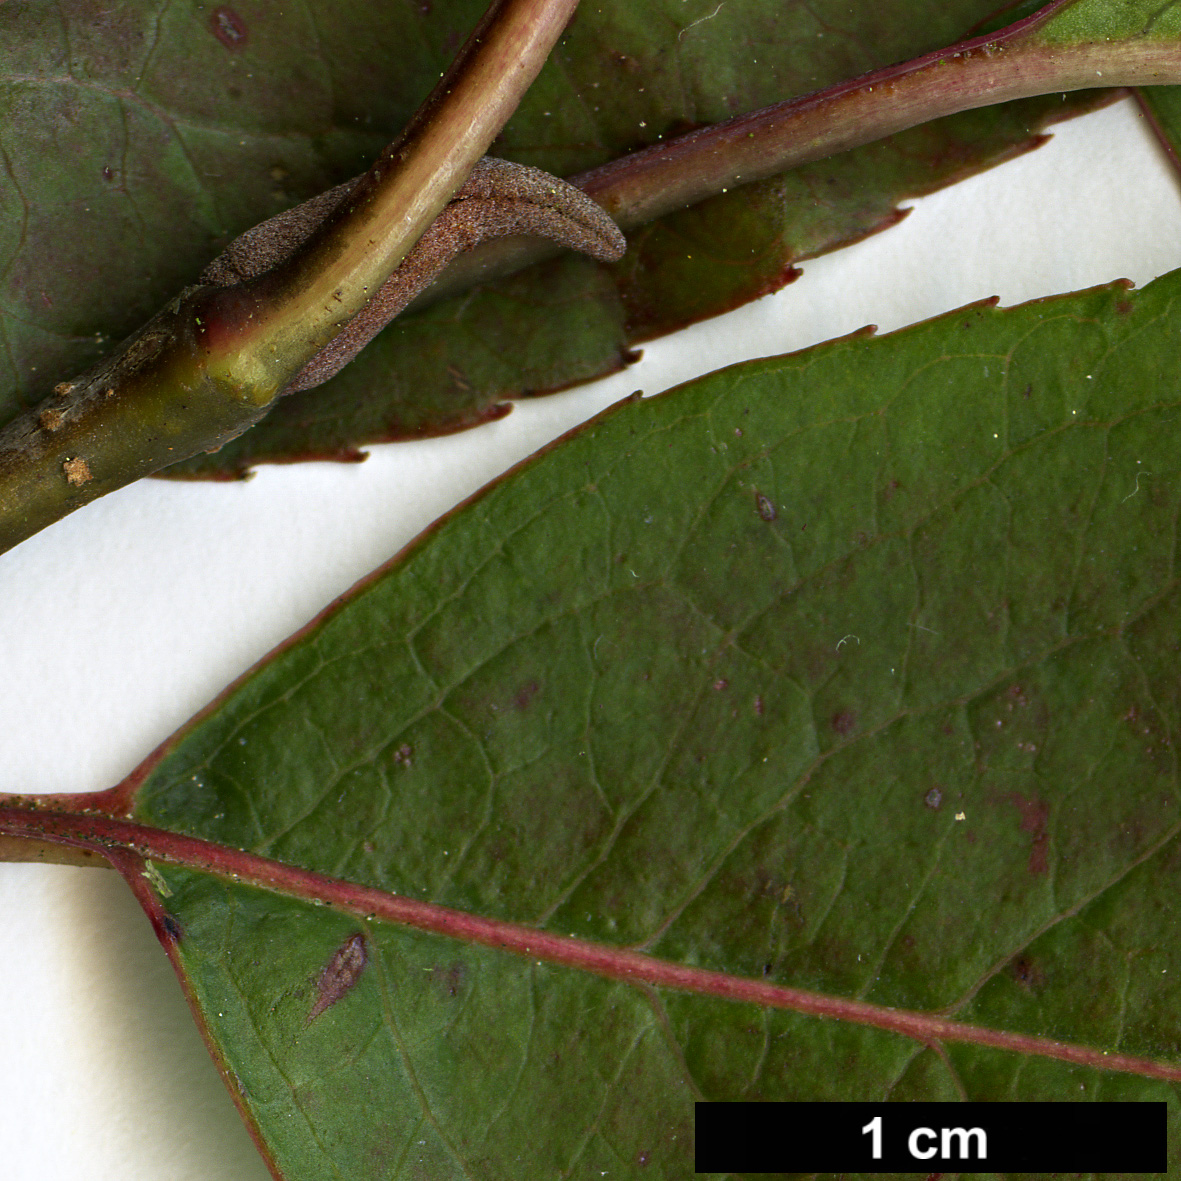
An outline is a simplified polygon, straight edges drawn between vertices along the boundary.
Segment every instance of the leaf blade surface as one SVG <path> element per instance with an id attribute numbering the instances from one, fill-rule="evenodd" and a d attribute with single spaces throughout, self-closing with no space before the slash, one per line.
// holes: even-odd
<path id="1" fill-rule="evenodd" d="M 1175 273 L 1134 294 L 1121 284 L 1004 311 L 982 304 L 880 339 L 857 338 L 720 372 L 665 397 L 622 405 L 458 512 L 248 677 L 149 763 L 127 789 L 136 819 L 363 886 L 692 968 L 958 1020 L 1008 1037 L 1009 1050 L 956 1042 L 925 1050 L 896 1033 L 651 985 L 607 983 L 565 966 L 369 921 L 190 869 L 159 865 L 180 937 L 174 949 L 255 1119 L 288 1175 L 356 1174 L 366 1153 L 378 1175 L 500 1176 L 523 1151 L 545 1171 L 607 1167 L 628 1176 L 686 1175 L 685 1123 L 692 1098 L 1167 1098 L 1176 1119 L 1176 1083 L 1013 1051 L 1029 1035 L 1178 1067 L 1176 685 L 1177 589 L 1173 555 L 1178 494 L 1175 320 L 1181 281 Z M 325 967 L 358 934 L 369 948 L 361 974 L 316 1015 Z M 342 1059 L 385 1081 L 391 1123 L 359 1118 Z"/>

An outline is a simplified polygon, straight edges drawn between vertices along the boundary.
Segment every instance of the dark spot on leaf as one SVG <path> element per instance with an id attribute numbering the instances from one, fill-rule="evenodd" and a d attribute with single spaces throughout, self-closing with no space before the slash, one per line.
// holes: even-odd
<path id="1" fill-rule="evenodd" d="M 1048 872 L 1048 849 L 1049 843 L 1048 822 L 1050 811 L 1049 805 L 1036 799 L 1027 800 L 1015 791 L 1005 798 L 1018 809 L 1021 815 L 1020 830 L 1033 834 L 1033 840 L 1028 863 L 1028 872 L 1035 875 Z"/>
<path id="2" fill-rule="evenodd" d="M 1115 302 L 1115 309 L 1118 315 L 1127 315 L 1133 310 L 1134 304 L 1129 300 L 1121 299 Z"/>
<path id="3" fill-rule="evenodd" d="M 1044 982 L 1044 973 L 1029 954 L 1023 953 L 1013 959 L 1009 966 L 1010 973 L 1017 982 L 1031 991 L 1038 990 Z"/>
<path id="4" fill-rule="evenodd" d="M 408 769 L 412 764 L 413 749 L 409 744 L 403 743 L 395 750 L 393 757 L 395 763 Z"/>
<path id="5" fill-rule="evenodd" d="M 771 975 L 773 968 L 772 963 L 768 962 L 763 965 L 763 976 L 766 977 Z"/>
<path id="6" fill-rule="evenodd" d="M 756 504 L 759 515 L 764 521 L 771 522 L 776 520 L 777 516 L 777 511 L 773 503 L 762 493 L 756 492 Z"/>
<path id="7" fill-rule="evenodd" d="M 103 179 L 109 182 L 113 180 L 114 176 L 114 172 L 110 166 L 104 166 L 102 170 Z"/>
<path id="8" fill-rule="evenodd" d="M 173 916 L 169 914 L 164 914 L 161 924 L 163 931 L 169 940 L 173 942 L 179 942 L 182 933 L 179 924 Z"/>
<path id="9" fill-rule="evenodd" d="M 248 34 L 247 27 L 242 19 L 234 10 L 223 6 L 215 9 L 210 18 L 210 28 L 216 38 L 229 49 L 236 50 L 244 47 Z"/>
<path id="10" fill-rule="evenodd" d="M 316 982 L 317 998 L 307 1018 L 308 1024 L 340 1000 L 356 985 L 367 963 L 367 950 L 364 936 L 358 932 L 347 939 L 331 957 L 321 972 Z"/>
<path id="11" fill-rule="evenodd" d="M 942 802 L 942 792 L 937 786 L 931 788 L 926 794 L 924 798 L 924 802 L 927 807 L 933 810 L 938 810 Z"/>
<path id="12" fill-rule="evenodd" d="M 438 966 L 429 969 L 431 982 L 450 998 L 454 998 L 458 996 L 463 986 L 466 974 L 465 966 L 457 961 L 446 968 Z"/>
<path id="13" fill-rule="evenodd" d="M 526 711 L 535 695 L 539 692 L 540 686 L 536 681 L 530 681 L 521 688 L 513 699 L 513 705 L 519 711 Z"/>
<path id="14" fill-rule="evenodd" d="M 763 716 L 764 712 L 764 704 L 761 696 L 756 696 L 754 700 L 754 709 L 757 716 Z"/>
<path id="15" fill-rule="evenodd" d="M 833 730 L 842 736 L 847 735 L 855 729 L 857 722 L 856 712 L 849 710 L 841 710 L 834 714 L 831 719 L 830 724 Z"/>
<path id="16" fill-rule="evenodd" d="M 1030 398 L 1032 391 L 1032 384 L 1028 382 L 1023 392 L 1023 398 L 1027 400 Z"/>

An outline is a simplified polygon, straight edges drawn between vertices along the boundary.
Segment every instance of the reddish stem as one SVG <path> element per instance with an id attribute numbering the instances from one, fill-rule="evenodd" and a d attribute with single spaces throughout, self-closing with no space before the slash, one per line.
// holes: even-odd
<path id="1" fill-rule="evenodd" d="M 1148 38 L 1116 42 L 1046 44 L 1038 40 L 1039 29 L 1075 0 L 1056 0 L 1033 15 L 996 32 L 974 37 L 906 62 L 879 69 L 819 91 L 771 105 L 637 151 L 566 179 L 597 201 L 625 231 L 721 193 L 848 150 L 946 115 L 1025 97 L 1086 88 L 1181 83 L 1181 60 L 1174 41 Z M 556 252 L 536 239 L 517 239 L 488 244 L 458 258 L 412 307 L 417 308 L 473 285 L 509 273 Z"/>
<path id="2" fill-rule="evenodd" d="M 1045 1038 L 976 1026 L 940 1016 L 868 1003 L 666 961 L 640 952 L 556 934 L 522 924 L 493 919 L 351 883 L 215 843 L 92 812 L 67 812 L 0 806 L 0 833 L 88 848 L 116 859 L 129 854 L 212 874 L 365 917 L 370 917 L 606 977 L 851 1022 L 900 1034 L 925 1044 L 963 1042 L 1100 1069 L 1181 1082 L 1181 1066 Z"/>

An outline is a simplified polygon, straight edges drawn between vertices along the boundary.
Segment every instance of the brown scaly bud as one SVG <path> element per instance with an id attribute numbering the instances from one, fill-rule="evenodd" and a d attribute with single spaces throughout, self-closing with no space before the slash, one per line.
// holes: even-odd
<path id="1" fill-rule="evenodd" d="M 627 248 L 622 234 L 608 215 L 581 190 L 541 170 L 486 156 L 476 165 L 468 179 L 410 253 L 365 306 L 296 376 L 284 393 L 312 388 L 331 378 L 437 277 L 451 259 L 492 238 L 526 234 L 540 236 L 607 262 L 617 261 Z M 350 194 L 359 178 L 352 179 L 246 231 L 206 268 L 199 282 L 226 288 L 259 276 L 286 260 Z"/>

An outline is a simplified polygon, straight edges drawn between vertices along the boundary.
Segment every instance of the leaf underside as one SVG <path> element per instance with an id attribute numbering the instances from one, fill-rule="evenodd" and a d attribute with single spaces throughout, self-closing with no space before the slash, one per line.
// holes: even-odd
<path id="1" fill-rule="evenodd" d="M 977 305 L 882 338 L 858 337 L 722 371 L 659 398 L 620 405 L 456 512 L 236 685 L 129 780 L 135 819 L 367 886 L 721 972 L 1181 1066 L 1181 809 L 1177 780 L 1181 590 L 1178 583 L 1181 271 L 1134 293 L 1121 284 L 1005 310 Z M 691 1175 L 694 1099 L 1167 1100 L 1172 1170 L 1180 1169 L 1177 1083 L 955 1042 L 924 1045 L 882 1029 L 624 982 L 336 911 L 189 868 L 158 864 L 149 878 L 179 937 L 174 953 L 219 1057 L 284 1178 L 582 1177 L 682 1180 Z"/>
<path id="2" fill-rule="evenodd" d="M 413 112 L 484 8 L 484 0 L 372 3 L 315 0 L 297 11 L 256 3 L 214 8 L 136 0 L 108 11 L 87 0 L 67 0 L 49 17 L 41 6 L 11 2 L 0 8 L 0 342 L 0 424 L 97 359 L 196 276 L 229 239 L 250 225 L 363 169 Z M 331 384 L 286 400 L 259 426 L 222 450 L 171 469 L 175 475 L 230 479 L 258 462 L 313 458 L 359 459 L 360 444 L 452 431 L 495 417 L 504 399 L 548 391 L 611 372 L 626 364 L 631 344 L 773 291 L 793 276 L 792 264 L 892 225 L 898 200 L 933 190 L 1034 146 L 1045 124 L 1107 100 L 1093 92 L 968 113 L 710 201 L 636 232 L 628 257 L 614 269 L 566 257 L 398 322 Z M 995 7 L 994 0 L 896 3 L 838 0 L 788 7 L 775 0 L 733 0 L 720 7 L 702 0 L 611 0 L 584 8 L 493 152 L 565 176 L 667 137 L 955 42 Z"/>
<path id="3" fill-rule="evenodd" d="M 1148 116 L 1153 130 L 1157 136 L 1169 161 L 1181 181 L 1181 87 L 1174 86 L 1140 88 L 1136 93 L 1138 100 Z"/>

